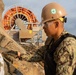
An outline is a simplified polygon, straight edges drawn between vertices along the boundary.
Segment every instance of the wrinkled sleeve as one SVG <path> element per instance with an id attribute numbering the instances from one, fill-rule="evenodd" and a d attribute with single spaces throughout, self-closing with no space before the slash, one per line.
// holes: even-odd
<path id="1" fill-rule="evenodd" d="M 44 53 L 52 38 L 50 37 L 48 37 L 45 42 L 44 46 L 43 46 L 36 51 L 33 55 L 29 54 L 31 55 L 24 54 L 26 55 L 22 55 L 22 59 L 27 61 L 34 62 L 38 62 L 43 60 L 44 58 Z"/>
<path id="2" fill-rule="evenodd" d="M 43 60 L 45 48 L 47 47 L 43 46 L 41 48 L 36 51 L 33 55 L 28 55 L 26 54 L 21 56 L 23 60 L 25 60 L 31 62 L 38 62 Z"/>
<path id="3" fill-rule="evenodd" d="M 73 75 L 74 70 L 76 66 L 75 64 L 76 62 L 76 40 L 75 42 L 71 42 L 69 41 L 66 43 L 65 41 L 65 46 L 63 42 L 63 48 L 62 46 L 58 52 L 57 51 L 58 55 L 56 60 L 57 62 L 56 61 L 57 64 L 56 71 L 56 75 Z"/>

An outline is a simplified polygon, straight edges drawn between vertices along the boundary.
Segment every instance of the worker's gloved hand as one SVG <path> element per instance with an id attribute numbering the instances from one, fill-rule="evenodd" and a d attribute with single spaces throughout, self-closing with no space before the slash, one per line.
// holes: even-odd
<path id="1" fill-rule="evenodd" d="M 16 51 L 11 50 L 6 52 L 5 53 L 12 56 L 16 58 L 18 56 L 18 52 Z"/>
<path id="2" fill-rule="evenodd" d="M 3 57 L 12 62 L 13 62 L 14 59 L 19 58 L 20 55 L 19 54 L 17 51 L 9 50 L 11 51 L 7 51 L 2 53 Z"/>
<path id="3" fill-rule="evenodd" d="M 4 57 L 8 59 L 10 61 L 12 61 L 17 58 L 20 60 L 23 60 L 28 61 L 31 56 L 32 55 L 24 54 L 23 54 L 17 51 L 9 50 L 11 51 L 4 52 L 2 53 Z"/>

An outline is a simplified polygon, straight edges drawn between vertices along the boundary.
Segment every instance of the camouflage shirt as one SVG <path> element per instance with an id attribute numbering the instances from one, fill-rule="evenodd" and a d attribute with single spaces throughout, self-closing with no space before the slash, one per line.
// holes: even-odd
<path id="1" fill-rule="evenodd" d="M 56 50 L 56 52 L 54 54 L 54 59 L 57 64 L 56 71 L 57 72 L 56 75 L 73 75 L 73 72 L 76 67 L 76 39 L 71 37 L 67 37 L 69 38 L 64 39 L 61 44 L 60 44 Z M 68 32 L 63 32 L 62 35 L 63 35 Z"/>
<path id="2" fill-rule="evenodd" d="M 59 45 L 54 53 L 54 60 L 56 63 L 57 64 L 56 69 L 56 75 L 72 75 L 74 70 L 76 66 L 76 39 L 72 37 L 68 37 L 62 41 L 60 45 Z M 48 45 L 50 41 L 48 41 L 48 44 L 46 41 L 45 45 L 46 46 L 44 46 L 37 50 L 37 51 L 32 57 L 27 55 L 24 55 L 23 59 L 24 58 L 28 61 L 34 62 L 38 61 L 36 62 L 43 60 L 44 60 L 44 55 L 45 57 L 44 53 L 45 55 L 45 50 L 47 49 L 47 45 Z M 61 35 L 61 36 L 67 33 L 65 30 Z M 50 43 L 49 48 L 51 44 L 52 43 Z M 52 38 L 48 39 L 51 40 L 51 39 Z"/>

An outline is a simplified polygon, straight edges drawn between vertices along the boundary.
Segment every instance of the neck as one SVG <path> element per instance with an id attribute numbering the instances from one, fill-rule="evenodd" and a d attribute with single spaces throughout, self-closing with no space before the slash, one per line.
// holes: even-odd
<path id="1" fill-rule="evenodd" d="M 58 31 L 55 35 L 54 37 L 53 35 L 53 37 L 55 41 L 60 38 L 61 35 L 64 30 L 63 28 L 62 30 L 58 30 Z"/>

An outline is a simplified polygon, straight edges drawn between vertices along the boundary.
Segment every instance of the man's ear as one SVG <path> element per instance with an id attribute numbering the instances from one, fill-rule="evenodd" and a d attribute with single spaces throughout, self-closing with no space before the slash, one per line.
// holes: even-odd
<path id="1" fill-rule="evenodd" d="M 56 29 L 59 25 L 59 22 L 57 21 L 55 21 L 55 27 Z"/>

